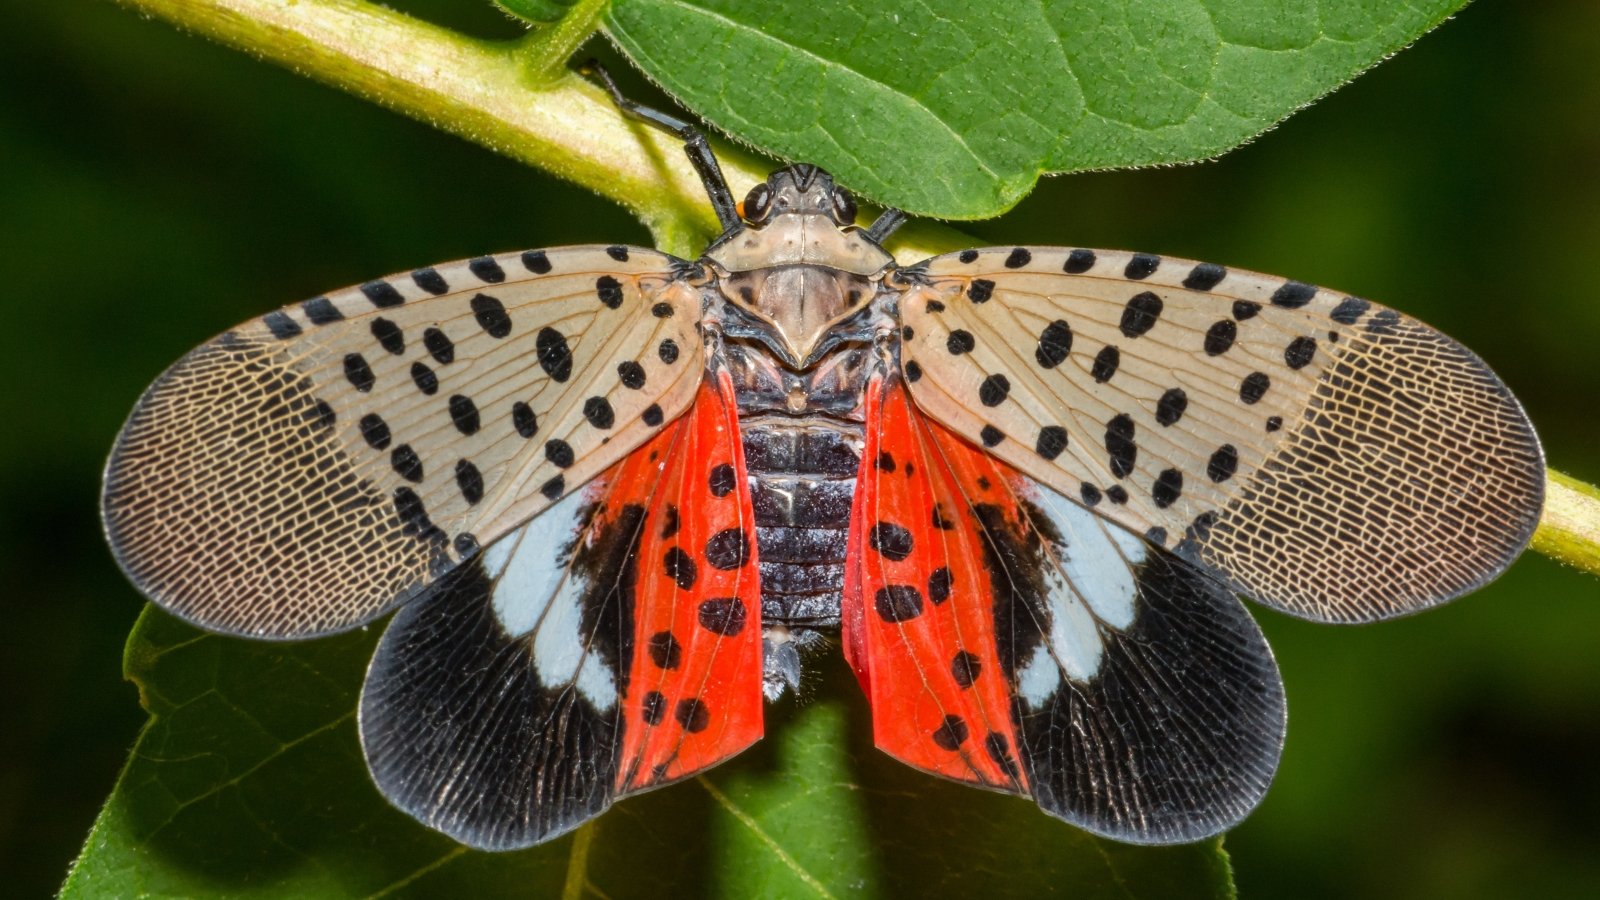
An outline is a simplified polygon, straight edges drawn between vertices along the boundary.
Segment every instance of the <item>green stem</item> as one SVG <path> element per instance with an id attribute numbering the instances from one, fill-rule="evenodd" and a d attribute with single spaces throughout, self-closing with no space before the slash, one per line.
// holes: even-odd
<path id="1" fill-rule="evenodd" d="M 568 55 L 593 32 L 604 2 L 586 0 L 549 29 L 518 41 L 499 43 L 478 41 L 361 0 L 115 0 L 329 84 L 579 184 L 628 208 L 650 228 L 662 250 L 692 256 L 718 228 L 699 182 L 673 137 L 624 121 L 601 90 L 565 69 Z M 1600 575 L 1600 490 L 1553 472 L 1547 481 L 1548 503 L 1533 544 L 1534 550 Z M 898 259 L 914 260 L 974 243 L 958 231 L 919 221 L 901 229 L 893 248 Z M 761 161 L 720 143 L 715 150 L 737 197 L 767 174 Z"/>

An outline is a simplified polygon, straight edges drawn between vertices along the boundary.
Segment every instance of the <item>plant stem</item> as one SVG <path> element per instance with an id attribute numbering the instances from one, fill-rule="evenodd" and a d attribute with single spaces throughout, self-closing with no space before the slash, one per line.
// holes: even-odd
<path id="1" fill-rule="evenodd" d="M 496 43 L 472 39 L 361 0 L 114 0 L 460 136 L 585 187 L 626 207 L 648 226 L 663 251 L 691 257 L 718 228 L 698 180 L 673 137 L 623 120 L 602 90 L 564 69 L 568 55 L 591 34 L 604 2 L 584 0 L 564 20 L 519 41 Z M 1545 512 L 1531 545 L 1536 551 L 1600 575 L 1600 489 L 1550 471 Z M 892 250 L 904 262 L 973 244 L 959 232 L 929 222 L 914 222 L 898 234 Z M 765 177 L 766 166 L 749 154 L 718 144 L 715 150 L 736 197 Z"/>

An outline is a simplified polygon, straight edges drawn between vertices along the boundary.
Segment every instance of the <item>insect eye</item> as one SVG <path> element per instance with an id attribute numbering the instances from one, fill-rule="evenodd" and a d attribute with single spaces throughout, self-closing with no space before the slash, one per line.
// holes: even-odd
<path id="1" fill-rule="evenodd" d="M 834 219 L 841 225 L 853 224 L 857 214 L 857 206 L 852 196 L 846 191 L 842 189 L 835 189 L 832 194 L 832 200 Z"/>
<path id="2" fill-rule="evenodd" d="M 770 210 L 772 193 L 767 184 L 761 183 L 752 188 L 747 195 L 743 204 L 743 212 L 746 219 L 752 222 L 758 222 L 765 219 Z"/>

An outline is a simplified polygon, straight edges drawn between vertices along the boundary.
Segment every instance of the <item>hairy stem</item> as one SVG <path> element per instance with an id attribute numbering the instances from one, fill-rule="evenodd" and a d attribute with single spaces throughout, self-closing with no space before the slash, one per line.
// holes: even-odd
<path id="1" fill-rule="evenodd" d="M 589 35 L 604 4 L 598 0 L 579 2 L 569 17 L 516 42 L 478 41 L 362 0 L 115 0 L 121 3 L 342 89 L 583 186 L 626 207 L 648 226 L 663 251 L 692 256 L 718 227 L 698 180 L 673 137 L 623 120 L 602 91 L 566 69 L 566 57 Z M 1600 489 L 1551 472 L 1548 477 L 1546 510 L 1532 545 L 1537 552 L 1600 575 Z M 915 260 L 973 243 L 954 229 L 918 221 L 904 228 L 892 246 L 898 259 Z M 736 197 L 767 174 L 757 158 L 719 143 L 716 151 Z"/>

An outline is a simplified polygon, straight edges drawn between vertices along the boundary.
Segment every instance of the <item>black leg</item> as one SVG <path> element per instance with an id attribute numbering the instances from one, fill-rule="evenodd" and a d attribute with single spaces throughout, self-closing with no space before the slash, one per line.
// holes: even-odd
<path id="1" fill-rule="evenodd" d="M 872 225 L 867 229 L 866 235 L 876 243 L 881 244 L 908 219 L 907 214 L 897 208 L 886 208 L 874 221 Z"/>
<path id="2" fill-rule="evenodd" d="M 742 228 L 742 223 L 737 213 L 736 204 L 718 163 L 703 133 L 688 123 L 660 111 L 635 103 L 622 95 L 605 69 L 596 60 L 590 60 L 580 69 L 581 73 L 594 76 L 610 94 L 614 102 L 625 116 L 672 134 L 684 141 L 686 154 L 701 180 L 725 234 Z"/>

